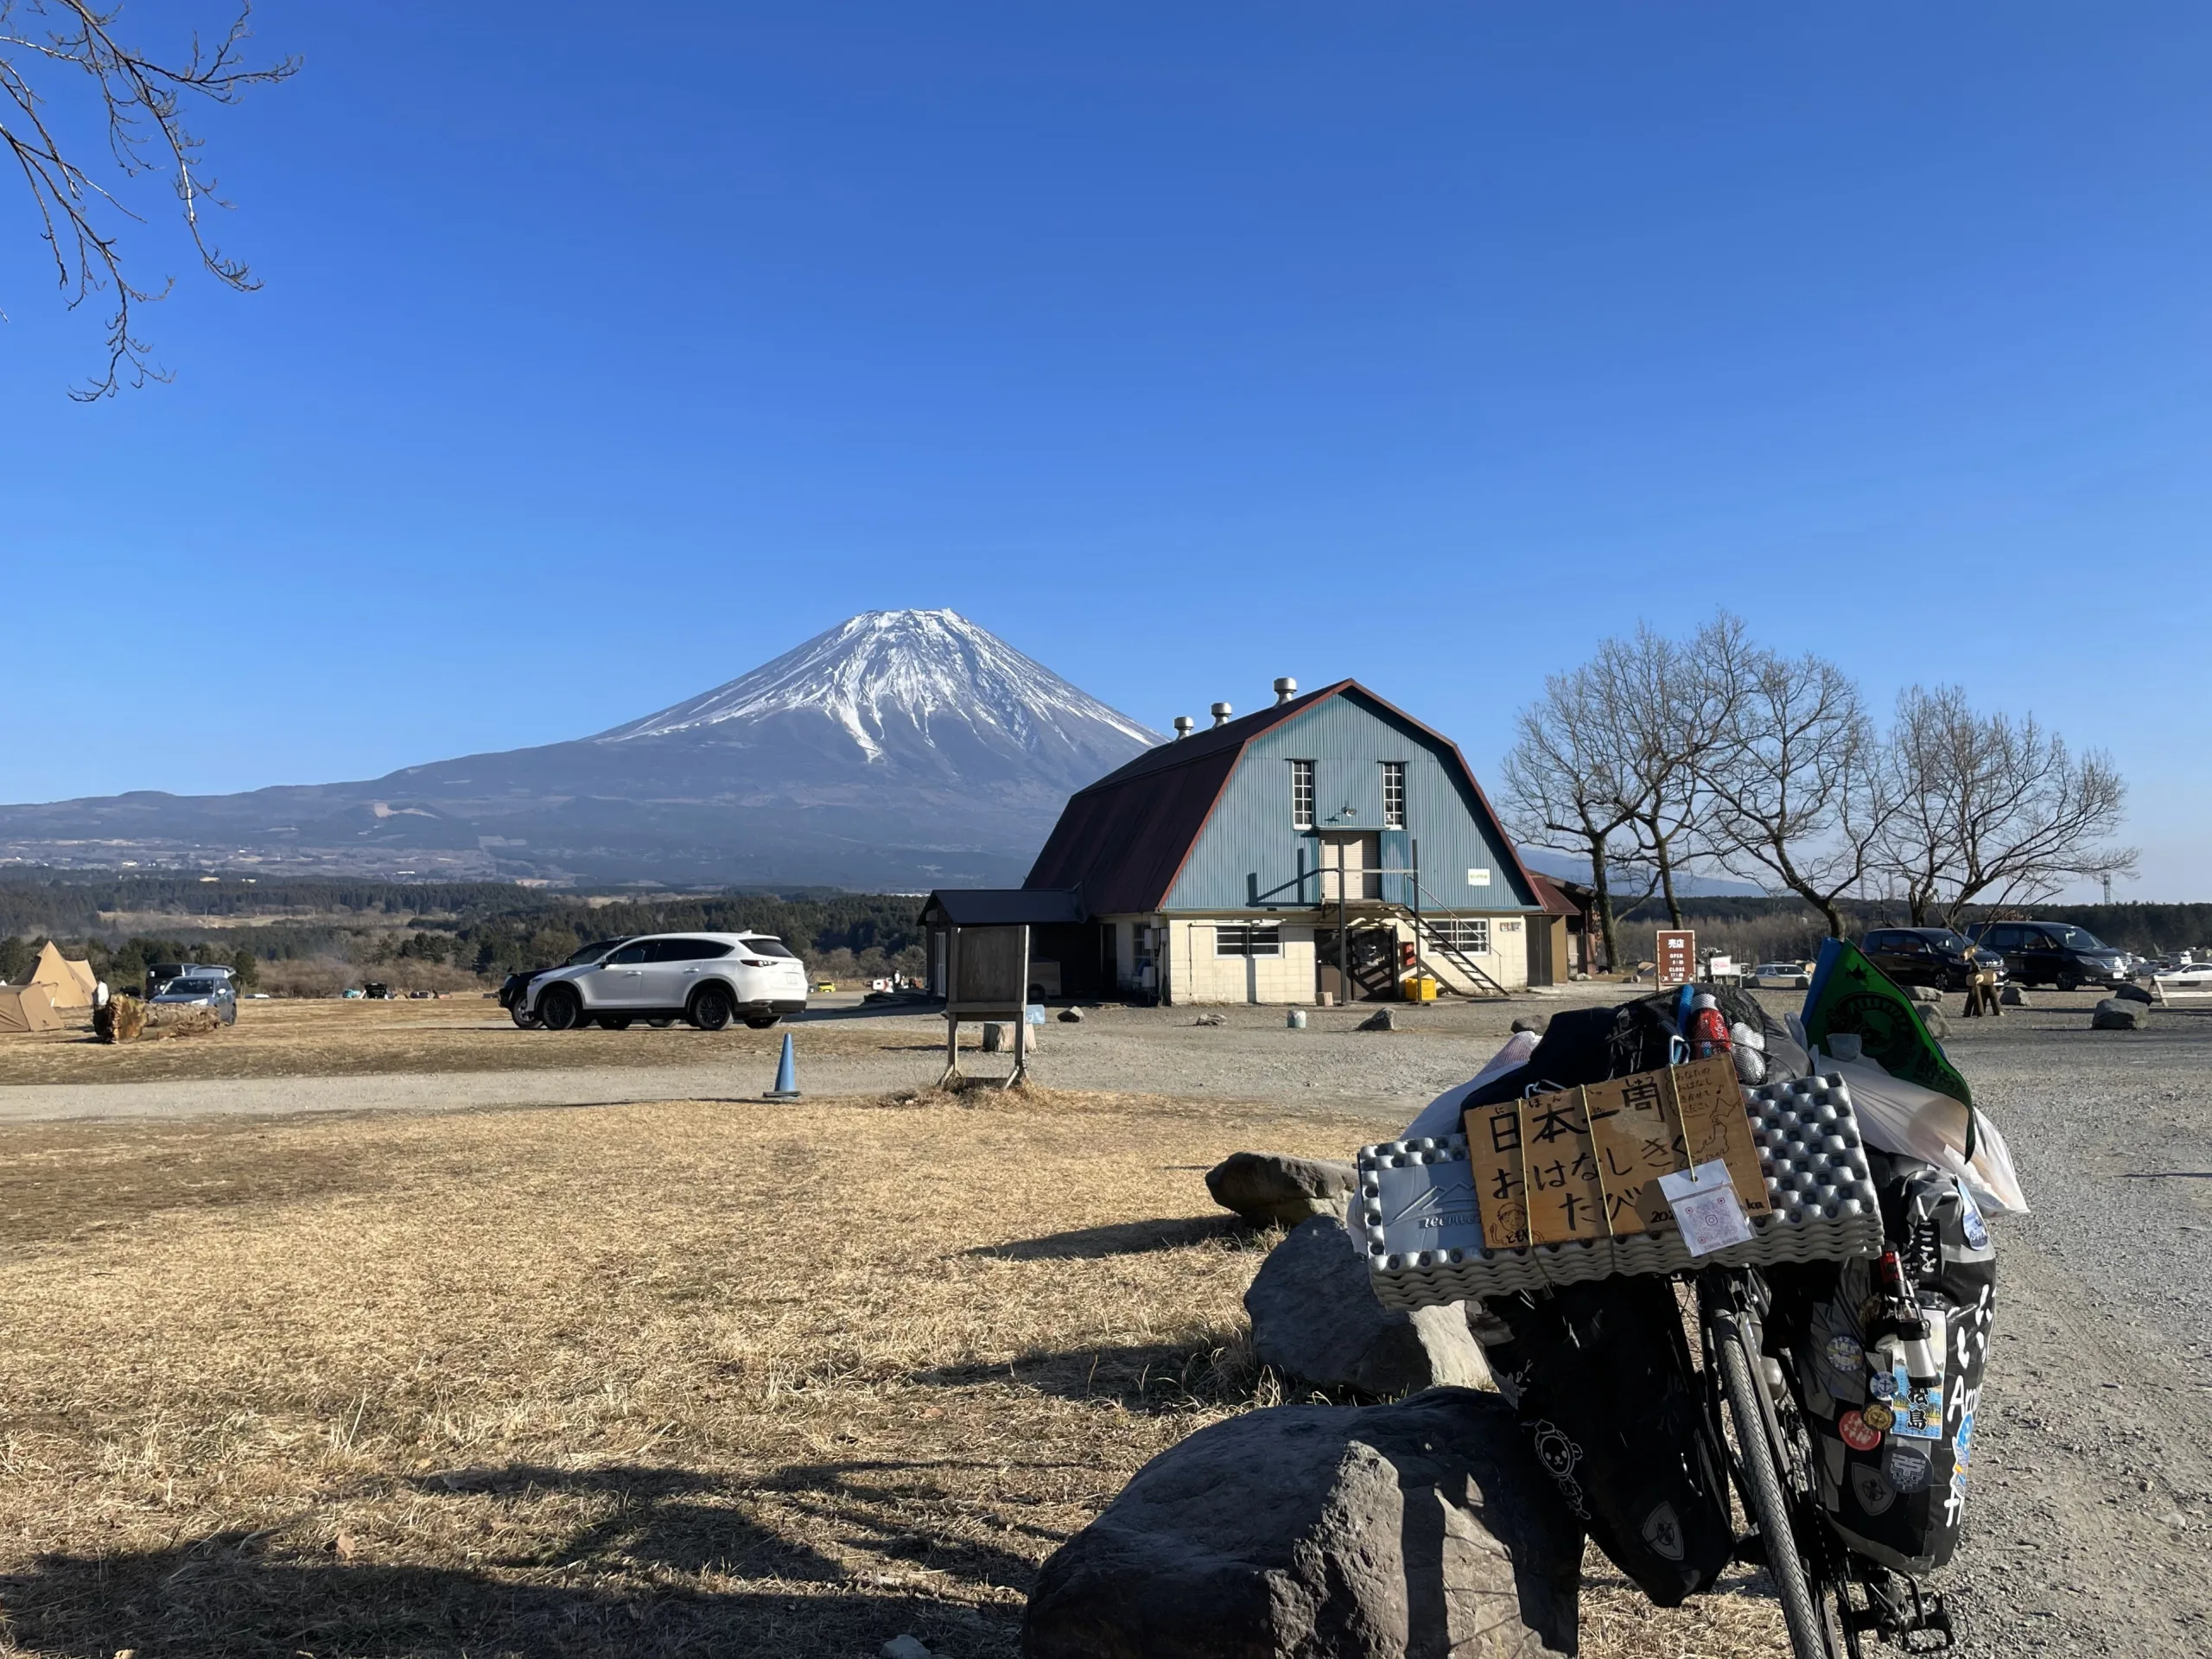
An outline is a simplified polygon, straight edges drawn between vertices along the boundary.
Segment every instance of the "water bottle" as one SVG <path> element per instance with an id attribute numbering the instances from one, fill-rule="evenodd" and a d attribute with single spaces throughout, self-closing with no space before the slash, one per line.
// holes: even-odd
<path id="1" fill-rule="evenodd" d="M 1701 1060 L 1733 1052 L 1727 1020 L 1719 1009 L 1717 1000 L 1711 993 L 1699 993 L 1693 1000 L 1688 1034 L 1693 1059 Z"/>

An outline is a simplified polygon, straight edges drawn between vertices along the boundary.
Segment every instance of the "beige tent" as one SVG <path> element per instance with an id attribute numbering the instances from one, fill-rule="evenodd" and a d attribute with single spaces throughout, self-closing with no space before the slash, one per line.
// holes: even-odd
<path id="1" fill-rule="evenodd" d="M 48 940 L 41 948 L 29 984 L 44 988 L 54 1008 L 64 1010 L 90 1009 L 93 1003 L 97 982 L 87 962 L 64 958 L 54 942 Z"/>
<path id="2" fill-rule="evenodd" d="M 57 1031 L 64 1027 L 43 988 L 34 984 L 17 986 L 0 985 L 0 1033 Z"/>

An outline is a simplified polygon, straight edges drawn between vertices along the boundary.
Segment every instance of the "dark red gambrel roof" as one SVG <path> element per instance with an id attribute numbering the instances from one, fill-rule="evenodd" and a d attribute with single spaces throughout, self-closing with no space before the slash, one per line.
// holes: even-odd
<path id="1" fill-rule="evenodd" d="M 1351 690 L 1438 742 L 1451 757 L 1531 893 L 1535 887 L 1455 744 L 1350 678 L 1234 721 L 1150 749 L 1071 798 L 1024 883 L 1025 887 L 1077 890 L 1091 915 L 1142 914 L 1162 906 L 1249 741 L 1325 699 Z"/>

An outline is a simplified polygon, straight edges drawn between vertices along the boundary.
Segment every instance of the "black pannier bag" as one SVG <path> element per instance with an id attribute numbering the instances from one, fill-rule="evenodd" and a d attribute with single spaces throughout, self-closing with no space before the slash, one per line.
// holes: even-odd
<path id="1" fill-rule="evenodd" d="M 1891 1568 L 1917 1576 L 1949 1561 L 1961 1540 L 1975 1418 L 1993 1315 L 1996 1268 L 1987 1230 L 1976 1207 L 1952 1176 L 1925 1163 L 1869 1150 L 1887 1235 L 1923 1312 L 1941 1340 L 1941 1402 L 1913 1391 L 1903 1370 L 1878 1351 L 1880 1306 L 1872 1263 L 1863 1261 L 1775 1270 L 1777 1335 L 1789 1346 L 1813 1440 L 1822 1501 L 1840 1535 L 1853 1549 Z"/>
<path id="2" fill-rule="evenodd" d="M 1670 1607 L 1709 1587 L 1729 1560 L 1733 1541 L 1724 1464 L 1695 1380 L 1673 1285 L 1662 1277 L 1615 1277 L 1567 1286 L 1543 1294 L 1488 1299 L 1484 1306 L 1514 1333 L 1511 1344 L 1486 1349 L 1501 1391 L 1513 1401 L 1533 1450 L 1567 1504 L 1605 1555 L 1656 1605 Z"/>

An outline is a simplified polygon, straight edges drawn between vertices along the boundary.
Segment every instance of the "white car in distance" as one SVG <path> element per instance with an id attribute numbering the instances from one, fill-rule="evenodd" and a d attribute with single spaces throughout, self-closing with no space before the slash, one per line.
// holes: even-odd
<path id="1" fill-rule="evenodd" d="M 807 986 L 804 963 L 779 941 L 766 935 L 702 932 L 635 937 L 599 961 L 563 966 L 538 976 L 528 987 L 526 1011 L 548 1030 L 574 1030 L 594 1024 L 617 1031 L 639 1020 L 665 1023 L 679 1017 L 700 1030 L 719 1030 L 739 1020 L 753 1029 L 768 1029 L 782 1017 L 805 1010 Z"/>

